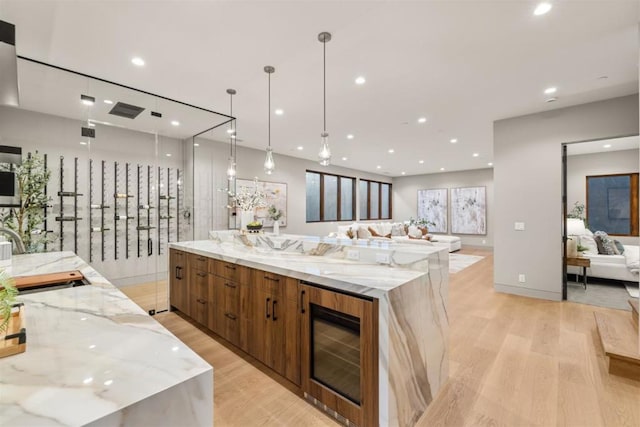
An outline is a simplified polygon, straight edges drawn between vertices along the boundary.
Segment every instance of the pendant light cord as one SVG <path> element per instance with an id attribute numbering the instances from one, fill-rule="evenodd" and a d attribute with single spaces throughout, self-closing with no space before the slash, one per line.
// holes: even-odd
<path id="1" fill-rule="evenodd" d="M 326 41 L 327 40 L 323 41 L 323 129 L 326 134 Z"/>
<path id="2" fill-rule="evenodd" d="M 270 147 L 271 126 L 270 118 L 271 104 L 270 86 L 270 81 L 271 73 L 268 73 L 268 146 Z"/>
<path id="3" fill-rule="evenodd" d="M 233 135 L 234 135 L 233 131 L 235 119 L 230 123 L 230 127 L 232 131 L 232 132 L 230 136 L 230 155 L 233 159 L 233 144 L 234 140 Z M 230 94 L 230 116 L 233 117 L 233 94 Z"/>

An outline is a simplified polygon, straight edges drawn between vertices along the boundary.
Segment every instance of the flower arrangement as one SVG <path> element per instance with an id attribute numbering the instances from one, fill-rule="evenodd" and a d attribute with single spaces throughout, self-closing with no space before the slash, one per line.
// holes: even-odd
<path id="1" fill-rule="evenodd" d="M 278 209 L 277 209 L 275 205 L 270 205 L 268 211 L 268 218 L 274 221 L 278 221 L 282 216 L 284 214 L 282 210 Z"/>
<path id="2" fill-rule="evenodd" d="M 231 192 L 228 193 L 236 207 L 244 211 L 249 211 L 259 207 L 266 207 L 265 194 L 258 189 L 258 181 L 256 177 L 254 180 L 255 187 L 251 188 L 243 186 L 238 193 L 235 194 Z"/>

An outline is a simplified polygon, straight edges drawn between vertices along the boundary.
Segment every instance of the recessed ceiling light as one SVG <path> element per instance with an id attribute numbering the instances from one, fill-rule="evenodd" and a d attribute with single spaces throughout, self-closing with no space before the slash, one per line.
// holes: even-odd
<path id="1" fill-rule="evenodd" d="M 405 175 L 407 173 L 403 171 L 402 170 L 401 175 Z"/>
<path id="2" fill-rule="evenodd" d="M 201 145 L 198 143 L 194 143 L 193 145 L 194 147 L 198 147 Z"/>
<path id="3" fill-rule="evenodd" d="M 419 160 L 419 164 L 424 164 L 424 160 Z"/>
<path id="4" fill-rule="evenodd" d="M 426 117 L 421 117 L 418 119 L 418 123 L 425 123 L 427 121 Z"/>
<path id="5" fill-rule="evenodd" d="M 82 95 L 81 93 L 81 102 L 85 105 L 90 106 L 94 105 L 95 102 L 95 98 L 87 95 Z"/>
<path id="6" fill-rule="evenodd" d="M 612 145 L 610 144 L 606 144 L 602 146 L 605 148 L 611 148 Z"/>
<path id="7" fill-rule="evenodd" d="M 355 83 L 359 85 L 363 85 L 366 81 L 365 77 L 361 76 L 359 76 L 355 79 Z"/>
<path id="8" fill-rule="evenodd" d="M 348 134 L 347 137 L 347 139 L 354 139 L 354 135 L 352 134 Z"/>
<path id="9" fill-rule="evenodd" d="M 549 12 L 552 8 L 552 4 L 547 2 L 543 2 L 538 4 L 534 10 L 534 15 L 538 16 L 543 15 Z"/>
<path id="10" fill-rule="evenodd" d="M 277 115 L 283 115 L 284 113 L 285 112 L 281 109 L 277 109 L 273 112 Z"/>
<path id="11" fill-rule="evenodd" d="M 231 135 L 231 138 L 234 139 L 236 138 L 236 135 Z"/>
<path id="12" fill-rule="evenodd" d="M 557 101 L 557 97 L 552 97 L 547 99 L 544 101 L 547 103 L 549 103 Z"/>
<path id="13" fill-rule="evenodd" d="M 131 60 L 132 63 L 137 66 L 141 67 L 145 65 L 145 61 L 142 58 L 138 57 L 133 57 Z"/>
<path id="14" fill-rule="evenodd" d="M 299 146 L 298 145 L 297 150 L 302 151 L 304 147 L 303 146 Z"/>
<path id="15" fill-rule="evenodd" d="M 106 99 L 103 101 L 105 104 L 109 104 L 109 105 L 113 104 L 113 101 L 108 99 Z"/>
<path id="16" fill-rule="evenodd" d="M 95 123 L 88 123 L 88 126 L 91 127 L 95 127 Z"/>
<path id="17" fill-rule="evenodd" d="M 173 155 L 170 153 L 166 153 L 166 157 L 170 157 Z"/>
<path id="18" fill-rule="evenodd" d="M 552 94 L 556 92 L 557 90 L 557 88 L 555 87 L 550 87 L 544 90 L 545 95 L 546 94 Z"/>
<path id="19" fill-rule="evenodd" d="M 82 142 L 81 140 L 80 145 L 87 145 L 87 142 L 83 141 Z"/>
<path id="20" fill-rule="evenodd" d="M 389 148 L 388 153 L 392 154 L 396 151 L 394 149 L 390 149 Z"/>
<path id="21" fill-rule="evenodd" d="M 440 171 L 444 171 L 445 169 L 446 168 L 442 167 L 441 166 Z"/>
<path id="22" fill-rule="evenodd" d="M 451 140 L 450 138 L 450 143 L 454 144 L 458 142 L 458 139 L 454 138 L 452 138 Z"/>
<path id="23" fill-rule="evenodd" d="M 226 131 L 228 134 L 232 134 L 235 133 L 235 130 L 230 128 L 231 129 L 227 129 Z"/>
<path id="24" fill-rule="evenodd" d="M 479 153 L 473 153 L 473 157 L 479 157 Z"/>
<path id="25" fill-rule="evenodd" d="M 603 80 L 608 79 L 608 76 L 606 75 L 602 75 L 604 76 L 600 76 L 596 79 L 600 80 Z"/>
<path id="26" fill-rule="evenodd" d="M 344 161 L 347 161 L 349 159 L 346 157 L 342 157 L 343 162 Z"/>
<path id="27" fill-rule="evenodd" d="M 376 167 L 377 169 L 381 169 L 381 165 L 377 165 Z"/>
<path id="28" fill-rule="evenodd" d="M 490 162 L 486 164 L 489 166 L 493 166 L 493 164 L 494 163 Z"/>
<path id="29" fill-rule="evenodd" d="M 171 120 L 171 125 L 175 126 L 179 126 L 180 124 L 180 122 L 175 120 L 173 120 L 172 122 Z"/>

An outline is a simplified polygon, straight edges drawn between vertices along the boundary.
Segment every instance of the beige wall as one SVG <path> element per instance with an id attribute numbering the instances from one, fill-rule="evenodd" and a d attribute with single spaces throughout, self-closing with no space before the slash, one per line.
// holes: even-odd
<path id="1" fill-rule="evenodd" d="M 556 300 L 560 300 L 562 291 L 562 255 L 561 166 L 561 143 L 638 134 L 639 115 L 637 94 L 628 96 L 498 121 L 494 122 L 494 278 L 496 290 L 511 293 Z M 525 222 L 525 231 L 514 230 L 514 222 Z M 518 274 L 525 274 L 526 283 L 519 283 Z"/>
<path id="2" fill-rule="evenodd" d="M 403 221 L 417 216 L 417 191 L 422 189 L 453 188 L 476 186 L 486 186 L 487 224 L 487 234 L 483 236 L 465 235 L 460 235 L 463 245 L 486 246 L 493 246 L 493 208 L 494 202 L 493 179 L 493 169 L 479 169 L 466 171 L 419 175 L 394 178 L 393 183 L 393 216 L 395 221 Z M 448 222 L 450 233 L 451 227 L 450 211 Z"/>

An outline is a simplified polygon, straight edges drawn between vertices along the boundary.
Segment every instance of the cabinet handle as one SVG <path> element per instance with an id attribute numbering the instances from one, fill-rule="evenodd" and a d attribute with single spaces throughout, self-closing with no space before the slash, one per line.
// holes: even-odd
<path id="1" fill-rule="evenodd" d="M 232 265 L 226 264 L 225 263 L 225 268 L 233 270 L 236 270 L 236 267 Z"/>
<path id="2" fill-rule="evenodd" d="M 274 300 L 273 303 L 273 310 L 272 308 L 273 313 L 272 320 L 275 321 L 277 320 L 276 312 L 277 300 Z"/>
<path id="3" fill-rule="evenodd" d="M 265 275 L 264 277 L 266 280 L 270 280 L 275 282 L 279 282 L 281 280 L 278 278 L 273 278 Z"/>
<path id="4" fill-rule="evenodd" d="M 201 304 L 205 304 L 206 302 L 207 301 L 199 298 L 198 297 L 197 302 Z"/>
<path id="5" fill-rule="evenodd" d="M 197 276 L 201 277 L 205 277 L 207 274 L 203 272 L 199 272 L 195 274 L 197 274 Z"/>
<path id="6" fill-rule="evenodd" d="M 236 288 L 236 285 L 231 283 L 225 283 L 225 287 L 226 286 L 230 288 Z"/>
<path id="7" fill-rule="evenodd" d="M 271 299 L 270 298 L 266 298 L 266 317 L 267 319 L 270 318 L 269 307 L 269 303 Z"/>
<path id="8" fill-rule="evenodd" d="M 305 309 L 304 302 L 304 298 L 306 291 L 302 289 L 300 299 L 301 309 L 301 313 L 304 314 L 305 314 L 306 310 Z"/>
<path id="9" fill-rule="evenodd" d="M 233 314 L 229 313 L 225 313 L 225 316 L 230 319 L 232 320 L 236 320 L 238 318 Z"/>
<path id="10" fill-rule="evenodd" d="M 207 259 L 204 257 L 197 257 L 196 259 L 199 261 L 204 261 Z"/>
<path id="11" fill-rule="evenodd" d="M 175 278 L 178 279 L 182 279 L 182 278 L 180 274 L 182 268 L 178 266 L 176 266 L 175 269 Z"/>

